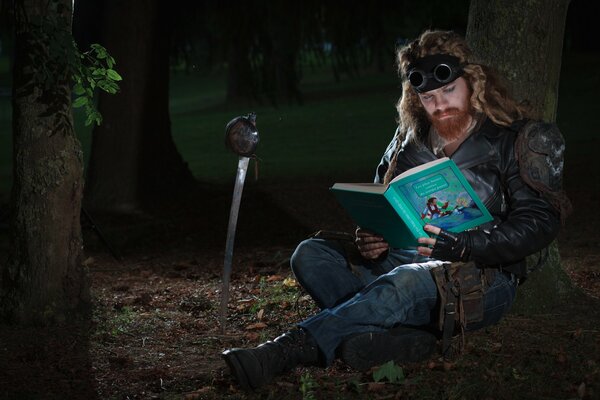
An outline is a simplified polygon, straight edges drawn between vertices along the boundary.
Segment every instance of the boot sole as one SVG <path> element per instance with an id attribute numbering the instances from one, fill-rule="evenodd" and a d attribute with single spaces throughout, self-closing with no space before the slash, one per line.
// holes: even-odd
<path id="1" fill-rule="evenodd" d="M 346 364 L 359 371 L 364 371 L 392 360 L 398 363 L 417 362 L 422 361 L 430 357 L 435 351 L 437 339 L 433 334 L 427 332 L 414 329 L 404 328 L 400 328 L 394 331 L 374 332 L 357 334 L 345 340 L 340 347 L 340 357 Z"/>
<path id="2" fill-rule="evenodd" d="M 250 380 L 241 364 L 237 358 L 234 351 L 228 350 L 220 354 L 226 363 L 235 379 L 242 389 L 247 391 L 255 389 L 250 385 Z"/>

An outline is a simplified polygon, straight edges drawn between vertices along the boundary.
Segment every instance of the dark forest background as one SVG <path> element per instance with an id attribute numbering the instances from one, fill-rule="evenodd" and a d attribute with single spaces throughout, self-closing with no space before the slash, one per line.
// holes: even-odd
<path id="1" fill-rule="evenodd" d="M 532 290 L 536 312 L 515 309 L 501 324 L 470 336 L 465 356 L 450 366 L 434 358 L 418 365 L 395 366 L 407 376 L 402 383 L 375 384 L 372 373 L 358 374 L 340 363 L 327 370 L 301 369 L 257 393 L 241 393 L 232 382 L 218 353 L 227 347 L 259 344 L 317 310 L 289 273 L 289 258 L 296 244 L 317 229 L 353 230 L 353 224 L 327 191 L 335 181 L 370 181 L 380 156 L 395 131 L 400 86 L 394 51 L 426 29 L 450 29 L 466 35 L 475 4 L 485 11 L 487 1 L 238 1 L 80 0 L 70 15 L 71 0 L 0 0 L 0 395 L 0 399 L 75 398 L 187 398 L 191 399 L 252 398 L 537 398 L 598 398 L 600 371 L 597 300 L 600 295 L 600 254 L 597 248 L 597 205 L 600 200 L 600 158 L 596 156 L 600 136 L 594 118 L 600 108 L 596 93 L 600 87 L 600 45 L 594 29 L 600 2 L 581 0 L 489 1 L 493 21 L 509 16 L 506 25 L 521 18 L 566 17 L 562 56 L 530 65 L 534 73 L 560 67 L 556 121 L 567 143 L 564 185 L 576 208 L 558 239 L 556 266 L 569 279 L 546 282 L 551 293 Z M 238 157 L 224 145 L 225 124 L 234 117 L 256 111 L 260 142 L 246 180 L 237 232 L 227 333 L 220 332 L 217 318 L 226 230 Z M 78 95 L 71 79 L 72 38 L 81 53 L 100 43 L 116 61 L 114 68 L 123 79 L 116 94 L 96 92 L 93 100 L 103 118 L 101 125 L 86 125 L 86 108 L 71 108 Z M 538 44 L 553 30 L 534 21 L 520 31 L 473 38 L 511 59 L 509 43 L 525 31 Z M 555 303 L 548 300 L 560 285 L 568 288 L 569 300 Z M 542 81 L 538 91 L 556 95 L 553 85 Z M 524 74 L 508 78 L 517 87 Z"/>

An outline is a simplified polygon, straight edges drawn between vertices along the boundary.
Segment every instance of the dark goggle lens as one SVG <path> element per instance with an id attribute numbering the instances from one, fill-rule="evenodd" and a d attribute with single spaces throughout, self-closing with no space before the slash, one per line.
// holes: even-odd
<path id="1" fill-rule="evenodd" d="M 440 64 L 435 67 L 435 68 L 433 72 L 433 76 L 438 82 L 443 83 L 448 82 L 453 76 L 452 70 L 451 67 L 445 64 Z"/>
<path id="2" fill-rule="evenodd" d="M 411 71 L 409 74 L 408 78 L 410 83 L 413 87 L 417 88 L 421 87 L 424 83 L 425 77 L 423 73 L 419 71 Z"/>

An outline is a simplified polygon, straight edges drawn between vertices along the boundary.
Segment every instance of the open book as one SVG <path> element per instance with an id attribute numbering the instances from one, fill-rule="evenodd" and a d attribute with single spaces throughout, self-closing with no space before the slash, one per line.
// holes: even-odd
<path id="1" fill-rule="evenodd" d="M 400 248 L 417 247 L 417 237 L 428 237 L 422 226 L 428 223 L 452 232 L 459 232 L 492 220 L 492 217 L 462 173 L 453 161 L 446 157 L 420 165 L 408 170 L 394 178 L 388 185 L 373 183 L 337 183 L 332 186 L 331 190 L 356 223 L 361 227 L 382 235 L 391 247 Z"/>

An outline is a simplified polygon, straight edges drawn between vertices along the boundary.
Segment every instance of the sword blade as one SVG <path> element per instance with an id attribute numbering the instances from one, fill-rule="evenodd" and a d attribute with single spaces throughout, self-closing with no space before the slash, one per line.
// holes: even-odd
<path id="1" fill-rule="evenodd" d="M 227 234 L 224 262 L 220 315 L 220 321 L 221 333 L 224 333 L 226 324 L 227 313 L 227 309 L 229 298 L 230 279 L 232 270 L 232 263 L 234 242 L 239 210 L 246 174 L 250 158 L 241 156 L 239 158 L 236 178 L 230 212 Z"/>

